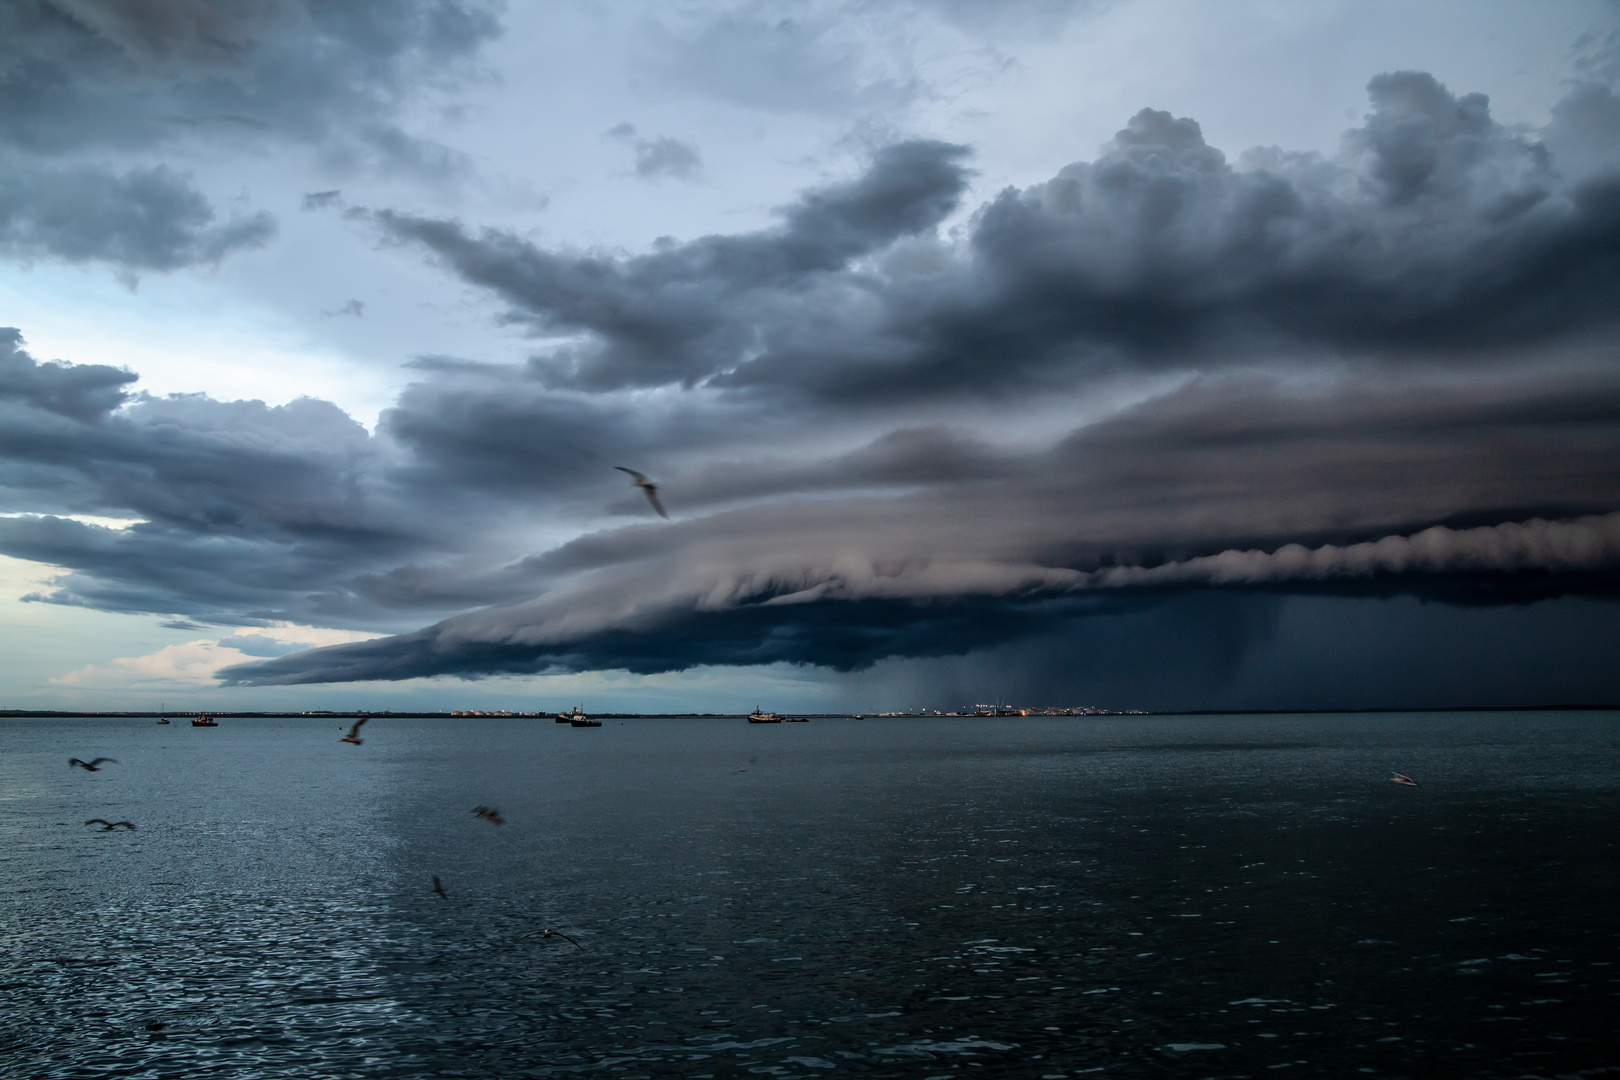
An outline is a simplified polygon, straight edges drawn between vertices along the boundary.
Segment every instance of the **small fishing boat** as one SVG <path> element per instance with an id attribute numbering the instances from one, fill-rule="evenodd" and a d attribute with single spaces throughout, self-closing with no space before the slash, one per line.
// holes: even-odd
<path id="1" fill-rule="evenodd" d="M 754 724 L 777 724 L 783 722 L 783 718 L 777 714 L 756 709 L 756 711 L 747 717 L 749 723 Z"/>
<path id="2" fill-rule="evenodd" d="M 192 727 L 215 727 L 219 726 L 212 716 L 205 714 L 190 721 Z"/>

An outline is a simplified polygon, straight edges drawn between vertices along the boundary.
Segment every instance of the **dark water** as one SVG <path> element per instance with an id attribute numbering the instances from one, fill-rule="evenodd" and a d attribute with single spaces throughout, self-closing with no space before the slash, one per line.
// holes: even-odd
<path id="1" fill-rule="evenodd" d="M 335 719 L 224 720 L 217 730 L 98 719 L 0 720 L 0 1072 L 31 1077 L 779 1076 L 1590 1076 L 1620 1073 L 1616 825 L 1620 820 L 1620 715 L 1529 714 L 828 722 L 764 727 L 733 721 L 638 721 L 588 731 L 526 720 L 372 720 L 360 748 L 341 744 Z M 84 827 L 88 817 L 136 821 L 136 833 Z M 92 775 L 65 763 L 98 754 L 119 759 Z M 495 827 L 469 813 L 477 803 L 499 807 L 508 824 Z M 587 945 L 522 935 L 549 926 Z M 1386 783 L 1391 768 L 1419 778 L 1416 790 Z"/>

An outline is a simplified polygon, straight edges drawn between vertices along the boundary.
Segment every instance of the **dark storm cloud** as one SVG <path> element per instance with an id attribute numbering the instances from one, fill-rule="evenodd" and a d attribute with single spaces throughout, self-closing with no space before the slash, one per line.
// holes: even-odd
<path id="1" fill-rule="evenodd" d="M 512 305 L 513 316 L 541 329 L 583 331 L 595 336 L 597 346 L 557 358 L 556 382 L 594 389 L 679 382 L 691 384 L 715 375 L 717 363 L 737 363 L 760 342 L 761 329 L 839 309 L 842 294 L 856 283 L 839 280 L 851 262 L 885 248 L 901 237 L 933 228 L 955 208 L 966 183 L 965 148 L 937 142 L 906 142 L 880 150 L 861 178 L 812 192 L 783 210 L 781 227 L 745 236 L 709 236 L 630 259 L 548 252 L 508 232 L 488 229 L 474 235 L 457 223 L 380 210 L 371 217 L 389 235 L 425 245 L 466 279 L 495 292 Z"/>
<path id="2" fill-rule="evenodd" d="M 1287 392 L 1264 380 L 1226 380 L 1197 384 L 1081 430 L 1044 452 L 1020 454 L 931 431 L 895 432 L 856 452 L 812 464 L 739 464 L 665 482 L 673 507 L 693 510 L 774 488 L 777 495 L 812 491 L 822 498 L 755 505 L 661 525 L 590 534 L 523 562 L 521 578 L 546 590 L 532 601 L 455 617 L 415 634 L 300 654 L 231 673 L 242 682 L 295 682 L 609 667 L 647 673 L 706 664 L 800 662 L 850 671 L 889 657 L 957 654 L 1211 588 L 1361 596 L 1414 595 L 1455 604 L 1518 603 L 1564 595 L 1614 595 L 1620 583 L 1620 514 L 1591 512 L 1620 506 L 1620 385 L 1611 379 L 1535 390 L 1522 384 Z"/>
<path id="3" fill-rule="evenodd" d="M 1605 88 L 1576 87 L 1543 140 L 1494 123 L 1483 95 L 1455 96 L 1426 74 L 1403 71 L 1371 80 L 1372 112 L 1333 159 L 1269 149 L 1250 151 L 1236 168 L 1204 140 L 1197 122 L 1145 108 L 1095 160 L 1068 166 L 1047 183 L 1003 191 L 976 212 L 959 244 L 947 245 L 934 234 L 966 184 L 958 149 L 930 143 L 901 143 L 880 153 L 863 178 L 843 188 L 812 193 L 785 211 L 786 227 L 738 237 L 705 237 L 635 257 L 549 251 L 507 232 L 471 233 L 456 223 L 386 214 L 375 218 L 391 235 L 423 244 L 467 280 L 509 303 L 511 318 L 550 330 L 578 330 L 584 340 L 554 355 L 556 383 L 592 387 L 701 383 L 850 405 L 956 394 L 1019 393 L 1116 371 L 1252 362 L 1258 356 L 1466 359 L 1485 349 L 1559 341 L 1613 330 L 1620 271 L 1620 127 L 1603 118 Z M 1563 164 L 1552 146 L 1578 144 Z"/>
<path id="4" fill-rule="evenodd" d="M 888 658 L 990 654 L 1009 641 L 1092 640 L 1096 620 L 1135 619 L 1172 642 L 1198 611 L 1244 611 L 1245 641 L 1263 642 L 1271 597 L 1415 597 L 1458 606 L 1615 597 L 1620 567 L 1620 380 L 1613 363 L 1620 248 L 1620 186 L 1601 93 L 1577 86 L 1544 133 L 1509 131 L 1491 120 L 1483 97 L 1452 94 L 1426 75 L 1401 72 L 1372 81 L 1372 112 L 1334 158 L 1255 150 L 1234 168 L 1190 120 L 1144 109 L 1101 153 L 1044 183 L 998 194 L 945 236 L 970 181 L 963 147 L 918 140 L 885 147 L 854 179 L 807 191 L 756 233 L 662 241 L 642 255 L 549 250 L 518 235 L 388 210 L 347 211 L 505 301 L 512 320 L 561 339 L 522 365 L 428 356 L 371 435 L 330 406 L 129 397 L 125 372 L 37 365 L 13 340 L 0 376 L 0 478 L 11 504 L 39 516 L 0 519 L 0 551 L 64 568 L 46 600 L 220 622 L 279 619 L 394 630 L 443 619 L 416 633 L 268 659 L 227 673 L 237 683 L 286 683 L 609 668 L 646 672 L 784 661 L 861 671 Z M 615 465 L 651 475 L 673 520 L 663 523 Z M 66 513 L 140 519 L 121 531 L 64 519 Z"/>
<path id="5" fill-rule="evenodd" d="M 21 0 L 0 8 L 0 143 L 44 154 L 99 148 L 138 149 L 175 139 L 197 125 L 265 131 L 314 142 L 336 133 L 372 138 L 398 130 L 393 118 L 401 102 L 422 85 L 444 85 L 464 75 L 480 47 L 500 33 L 497 4 L 463 0 L 105 0 Z"/>
<path id="6" fill-rule="evenodd" d="M 215 263 L 234 251 L 262 246 L 276 233 L 275 219 L 263 211 L 219 221 L 208 200 L 180 175 L 164 167 L 138 168 L 121 175 L 96 166 L 18 167 L 0 158 L 0 256 L 25 261 L 50 258 L 72 263 L 100 262 L 114 265 L 126 272 L 165 271 L 189 265 Z"/>
<path id="7" fill-rule="evenodd" d="M 1106 570 L 1070 578 L 1065 586 L 1059 574 L 1030 574 L 1023 582 L 952 567 L 945 580 L 884 583 L 912 597 L 855 596 L 817 586 L 794 594 L 771 593 L 781 580 L 757 581 L 762 591 L 746 597 L 691 594 L 660 610 L 625 596 L 613 624 L 598 627 L 544 601 L 460 616 L 407 635 L 314 650 L 222 671 L 226 683 L 269 685 L 614 669 L 649 674 L 709 665 L 811 664 L 844 672 L 866 669 L 882 659 L 958 656 L 1015 642 L 1071 632 L 1078 621 L 1145 611 L 1174 599 L 1189 585 L 1286 585 L 1289 592 L 1365 597 L 1414 596 L 1458 604 L 1522 603 L 1571 595 L 1620 596 L 1620 514 L 1563 523 L 1537 522 L 1461 531 L 1440 528 L 1346 548 L 1305 549 L 1292 544 L 1276 552 L 1228 552 L 1183 564 Z M 940 583 L 952 586 L 948 601 L 929 598 Z M 567 594 L 569 604 L 589 603 L 598 597 Z"/>
<path id="8" fill-rule="evenodd" d="M 93 421 L 112 411 L 127 400 L 126 386 L 138 379 L 134 373 L 104 365 L 75 365 L 59 363 L 35 363 L 22 347 L 22 336 L 16 329 L 0 327 L 0 404 L 17 405 L 83 421 Z"/>
<path id="9" fill-rule="evenodd" d="M 0 550 L 71 570 L 44 599 L 108 610 L 179 614 L 224 621 L 357 615 L 376 609 L 343 585 L 359 571 L 395 565 L 410 552 L 429 548 L 420 529 L 392 500 L 370 436 L 334 405 L 306 398 L 272 409 L 258 402 L 216 402 L 200 395 L 163 398 L 127 394 L 131 373 L 98 365 L 38 364 L 22 348 L 15 330 L 0 338 L 0 489 L 6 505 L 42 515 L 0 518 Z M 80 513 L 141 519 L 128 529 L 104 528 L 55 515 Z"/>
<path id="10" fill-rule="evenodd" d="M 309 145 L 333 169 L 382 167 L 442 183 L 466 170 L 461 154 L 409 135 L 395 121 L 406 99 L 463 77 L 480 46 L 500 32 L 494 5 L 460 0 L 417 0 L 405 3 L 341 0 L 19 0 L 0 9 L 0 256 L 24 260 L 45 258 L 109 264 L 127 275 L 211 263 L 234 251 L 263 244 L 275 230 L 264 211 L 222 221 L 203 193 L 170 168 L 140 164 L 141 157 L 205 136 L 214 148 L 275 137 Z"/>

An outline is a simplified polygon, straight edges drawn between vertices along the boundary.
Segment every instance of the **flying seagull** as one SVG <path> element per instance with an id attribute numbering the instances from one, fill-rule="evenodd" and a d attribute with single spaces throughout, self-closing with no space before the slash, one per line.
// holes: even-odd
<path id="1" fill-rule="evenodd" d="M 663 518 L 667 520 L 669 516 L 662 507 L 657 495 L 658 485 L 643 474 L 633 469 L 616 465 L 615 469 L 625 472 L 632 477 L 635 485 L 643 490 L 654 510 Z"/>
<path id="2" fill-rule="evenodd" d="M 498 808 L 487 807 L 483 806 L 476 806 L 472 812 L 476 817 L 489 820 L 492 824 L 499 825 L 504 824 L 504 819 L 499 816 Z"/>
<path id="3" fill-rule="evenodd" d="M 103 757 L 98 757 L 88 762 L 75 758 L 70 758 L 69 763 L 70 767 L 80 767 L 90 772 L 99 771 L 100 764 L 104 762 L 111 763 L 119 763 L 114 759 Z"/>
<path id="4" fill-rule="evenodd" d="M 535 931 L 522 935 L 523 938 L 539 935 L 547 939 L 558 937 L 568 942 L 583 950 L 585 947 L 570 937 L 559 932 L 549 929 L 544 929 Z"/>
<path id="5" fill-rule="evenodd" d="M 137 829 L 135 825 L 128 821 L 109 822 L 104 819 L 96 818 L 87 820 L 83 823 L 87 825 L 95 824 L 99 824 L 103 826 L 102 831 L 110 831 L 117 827 L 122 826 L 126 827 L 131 830 Z"/>
<path id="6" fill-rule="evenodd" d="M 1408 776 L 1399 772 L 1392 772 L 1390 782 L 1398 785 L 1415 787 L 1419 786 L 1418 783 Z"/>
<path id="7" fill-rule="evenodd" d="M 357 745 L 361 745 L 363 741 L 359 736 L 360 729 L 368 720 L 370 716 L 363 716 L 357 720 L 348 733 L 348 734 L 342 737 L 341 742 Z"/>
<path id="8" fill-rule="evenodd" d="M 441 896 L 441 898 L 447 899 L 448 897 L 438 877 L 436 875 L 432 876 L 433 887 L 431 891 Z"/>

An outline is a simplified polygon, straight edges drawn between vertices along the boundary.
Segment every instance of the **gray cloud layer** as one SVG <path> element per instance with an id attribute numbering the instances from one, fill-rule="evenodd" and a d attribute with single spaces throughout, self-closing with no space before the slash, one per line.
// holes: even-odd
<path id="1" fill-rule="evenodd" d="M 508 233 L 387 210 L 362 212 L 375 228 L 506 301 L 510 318 L 566 341 L 519 367 L 430 358 L 371 435 L 321 401 L 282 406 L 128 396 L 126 372 L 38 364 L 10 338 L 0 368 L 0 481 L 12 504 L 43 514 L 111 513 L 144 521 L 117 531 L 50 516 L 0 519 L 0 551 L 65 567 L 48 600 L 222 622 L 280 618 L 392 629 L 464 611 L 416 633 L 269 659 L 226 673 L 233 681 L 286 683 L 603 668 L 649 671 L 788 660 L 854 671 L 886 658 L 958 655 L 1129 613 L 1196 610 L 1170 598 L 1211 593 L 1413 596 L 1459 604 L 1522 603 L 1555 596 L 1612 597 L 1620 577 L 1620 374 L 1613 366 L 1620 190 L 1605 87 L 1577 86 L 1542 133 L 1504 130 L 1478 95 L 1454 96 L 1425 74 L 1375 78 L 1372 113 L 1333 159 L 1262 149 L 1233 167 L 1187 120 L 1142 110 L 1097 158 L 979 206 L 954 237 L 940 234 L 967 191 L 966 149 L 922 140 L 886 147 L 856 179 L 807 192 L 761 232 L 662 243 L 644 255 L 550 250 Z M 676 522 L 659 523 L 615 464 L 652 473 Z M 1124 386 L 1134 405 L 1101 405 Z"/>
<path id="2" fill-rule="evenodd" d="M 0 7 L 0 257 L 106 263 L 128 274 L 216 261 L 228 253 L 266 242 L 274 224 L 263 211 L 217 224 L 217 213 L 189 178 L 161 165 L 112 169 L 101 159 L 148 155 L 206 137 L 214 149 L 271 137 L 313 146 L 331 168 L 383 167 L 443 181 L 463 167 L 459 154 L 407 134 L 396 121 L 405 101 L 464 76 L 481 45 L 499 33 L 496 5 L 478 0 L 413 0 L 404 4 L 343 0 L 19 0 Z"/>
<path id="3" fill-rule="evenodd" d="M 162 166 L 132 170 L 121 176 L 94 165 L 59 168 L 9 167 L 0 159 L 0 256 L 21 260 L 53 258 L 72 263 L 100 262 L 114 265 L 128 272 L 170 270 L 189 265 L 215 263 L 231 252 L 265 244 L 277 230 L 272 216 L 262 211 L 217 222 L 214 208 L 185 178 Z"/>

